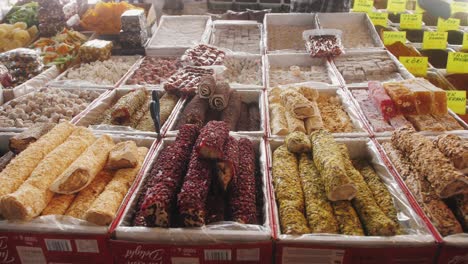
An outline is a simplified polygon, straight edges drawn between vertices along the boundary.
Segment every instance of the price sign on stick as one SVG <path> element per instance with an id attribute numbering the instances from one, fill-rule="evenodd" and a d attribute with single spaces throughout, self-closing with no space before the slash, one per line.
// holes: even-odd
<path id="1" fill-rule="evenodd" d="M 366 13 L 371 11 L 373 7 L 374 3 L 374 1 L 372 0 L 354 0 L 353 11 L 356 12 L 366 12 Z"/>
<path id="2" fill-rule="evenodd" d="M 424 77 L 427 75 L 428 61 L 428 57 L 414 57 L 400 56 L 399 60 L 405 67 L 409 72 L 418 77 Z"/>
<path id="3" fill-rule="evenodd" d="M 429 49 L 443 49 L 445 50 L 447 46 L 447 42 L 448 34 L 447 32 L 431 32 L 425 31 L 423 37 L 423 42 L 422 47 L 424 50 Z"/>
<path id="4" fill-rule="evenodd" d="M 387 5 L 387 9 L 389 12 L 400 13 L 405 11 L 406 9 L 406 0 L 388 0 Z"/>
<path id="5" fill-rule="evenodd" d="M 399 41 L 403 43 L 407 42 L 406 41 L 406 32 L 404 31 L 400 32 L 390 31 L 384 31 L 384 45 L 390 45 L 394 43 Z"/>
<path id="6" fill-rule="evenodd" d="M 400 28 L 405 29 L 421 29 L 422 27 L 422 14 L 401 14 L 400 24 Z"/>
<path id="7" fill-rule="evenodd" d="M 460 20 L 458 19 L 450 18 L 446 20 L 443 19 L 439 17 L 438 19 L 437 28 L 438 31 L 442 31 L 443 32 L 451 30 L 458 30 L 460 26 Z"/>
<path id="8" fill-rule="evenodd" d="M 447 67 L 446 69 L 448 73 L 468 73 L 468 53 L 456 52 L 449 52 L 448 57 L 447 63 Z"/>
<path id="9" fill-rule="evenodd" d="M 378 25 L 386 27 L 388 26 L 388 13 L 384 13 L 372 12 L 368 13 L 368 14 L 371 20 L 374 25 Z"/>
<path id="10" fill-rule="evenodd" d="M 466 91 L 447 91 L 447 104 L 449 108 L 450 109 L 454 112 L 458 114 L 466 114 Z"/>

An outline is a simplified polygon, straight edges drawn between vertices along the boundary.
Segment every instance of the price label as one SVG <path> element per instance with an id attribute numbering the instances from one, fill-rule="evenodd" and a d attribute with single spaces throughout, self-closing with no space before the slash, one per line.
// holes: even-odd
<path id="1" fill-rule="evenodd" d="M 366 13 L 371 11 L 374 5 L 374 1 L 372 0 L 354 0 L 353 11 L 356 12 L 366 12 Z"/>
<path id="2" fill-rule="evenodd" d="M 401 14 L 400 24 L 400 28 L 405 29 L 421 29 L 422 27 L 422 14 Z"/>
<path id="3" fill-rule="evenodd" d="M 468 50 L 468 33 L 464 33 L 463 37 L 462 50 Z"/>
<path id="4" fill-rule="evenodd" d="M 421 14 L 425 12 L 427 12 L 422 8 L 420 7 L 417 1 L 416 2 L 415 13 L 417 14 Z"/>
<path id="5" fill-rule="evenodd" d="M 406 9 L 406 0 L 388 0 L 387 6 L 387 10 L 390 12 L 399 13 L 404 12 Z"/>
<path id="6" fill-rule="evenodd" d="M 452 14 L 459 13 L 468 13 L 468 2 L 452 2 L 451 6 L 451 10 Z"/>
<path id="7" fill-rule="evenodd" d="M 448 108 L 449 108 L 454 112 L 458 114 L 466 114 L 466 91 L 448 91 L 446 92 L 447 96 L 447 102 Z"/>
<path id="8" fill-rule="evenodd" d="M 412 57 L 400 56 L 399 61 L 406 67 L 409 72 L 418 77 L 425 77 L 427 74 L 428 62 L 428 58 L 426 57 Z"/>
<path id="9" fill-rule="evenodd" d="M 458 52 L 449 52 L 448 56 L 447 67 L 446 69 L 448 73 L 468 73 L 468 53 Z"/>
<path id="10" fill-rule="evenodd" d="M 383 32 L 384 36 L 384 45 L 390 45 L 394 43 L 399 41 L 403 43 L 407 42 L 406 41 L 406 32 L 404 31 L 400 32 L 390 31 L 385 31 Z"/>
<path id="11" fill-rule="evenodd" d="M 386 27 L 388 26 L 388 13 L 384 13 L 370 12 L 368 14 L 371 20 L 374 25 L 378 25 Z"/>
<path id="12" fill-rule="evenodd" d="M 443 19 L 439 17 L 438 19 L 437 28 L 438 31 L 442 31 L 443 32 L 451 30 L 458 30 L 460 25 L 460 20 L 458 19 L 450 18 L 446 20 Z"/>
<path id="13" fill-rule="evenodd" d="M 448 32 L 430 32 L 426 31 L 423 36 L 423 40 L 422 47 L 424 49 L 446 49 L 447 45 Z"/>

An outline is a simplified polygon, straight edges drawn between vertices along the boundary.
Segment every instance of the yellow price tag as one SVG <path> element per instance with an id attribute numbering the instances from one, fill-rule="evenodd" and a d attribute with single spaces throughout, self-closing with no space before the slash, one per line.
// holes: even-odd
<path id="1" fill-rule="evenodd" d="M 458 30 L 460 26 L 460 20 L 458 19 L 450 18 L 446 20 L 443 19 L 439 17 L 438 19 L 437 28 L 438 31 L 443 31 L 441 32 L 452 30 Z"/>
<path id="2" fill-rule="evenodd" d="M 369 17 L 374 25 L 380 25 L 386 27 L 388 26 L 388 13 L 383 13 L 371 12 L 367 14 L 369 15 Z"/>
<path id="3" fill-rule="evenodd" d="M 394 43 L 399 41 L 403 43 L 407 42 L 406 41 L 406 32 L 404 31 L 400 32 L 390 31 L 385 31 L 383 32 L 384 36 L 384 45 L 390 45 Z"/>
<path id="4" fill-rule="evenodd" d="M 448 91 L 446 92 L 447 96 L 447 102 L 448 108 L 449 108 L 454 112 L 458 114 L 466 114 L 466 91 Z"/>
<path id="5" fill-rule="evenodd" d="M 420 7 L 417 1 L 416 2 L 415 13 L 417 14 L 421 14 L 427 11 L 425 11 L 425 10 Z"/>
<path id="6" fill-rule="evenodd" d="M 468 33 L 464 33 L 462 46 L 462 50 L 468 50 Z"/>
<path id="7" fill-rule="evenodd" d="M 388 0 L 387 4 L 387 8 L 388 12 L 392 12 L 397 13 L 404 12 L 406 9 L 406 0 Z"/>
<path id="8" fill-rule="evenodd" d="M 468 13 L 468 2 L 452 2 L 451 7 L 451 12 L 452 14 L 459 13 Z"/>
<path id="9" fill-rule="evenodd" d="M 423 77 L 427 76 L 428 61 L 428 57 L 412 57 L 400 56 L 399 60 L 405 67 L 409 72 L 418 77 Z"/>
<path id="10" fill-rule="evenodd" d="M 449 52 L 448 56 L 447 67 L 446 69 L 448 73 L 468 73 L 468 53 L 458 52 Z"/>
<path id="11" fill-rule="evenodd" d="M 400 28 L 405 29 L 421 29 L 422 27 L 422 14 L 401 14 L 400 23 Z"/>
<path id="12" fill-rule="evenodd" d="M 425 31 L 423 37 L 422 49 L 424 50 L 429 49 L 446 49 L 447 45 L 448 32 L 431 32 Z"/>
<path id="13" fill-rule="evenodd" d="M 366 13 L 371 11 L 374 5 L 374 1 L 372 0 L 354 0 L 353 11 L 356 12 L 366 12 Z"/>

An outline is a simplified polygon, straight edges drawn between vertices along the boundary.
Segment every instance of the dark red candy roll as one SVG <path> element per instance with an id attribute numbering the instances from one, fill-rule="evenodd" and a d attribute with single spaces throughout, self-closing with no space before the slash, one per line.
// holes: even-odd
<path id="1" fill-rule="evenodd" d="M 258 104 L 254 103 L 249 105 L 249 122 L 248 131 L 259 131 L 260 129 L 260 125 L 261 119 L 260 115 L 259 108 Z"/>
<path id="2" fill-rule="evenodd" d="M 236 131 L 236 128 L 240 115 L 242 101 L 241 100 L 241 95 L 236 91 L 231 89 L 231 93 L 229 98 L 229 102 L 227 106 L 223 111 L 221 114 L 221 120 L 227 123 L 230 131 Z"/>
<path id="3" fill-rule="evenodd" d="M 206 223 L 209 224 L 215 222 L 217 222 L 224 221 L 225 211 L 225 200 L 221 193 L 210 193 L 208 196 L 206 204 L 207 208 Z"/>
<path id="4" fill-rule="evenodd" d="M 187 227 L 197 227 L 205 225 L 205 218 L 207 213 L 206 204 L 207 199 L 210 186 L 211 185 L 212 175 L 211 161 L 202 158 L 200 154 L 196 151 L 193 151 L 191 157 L 188 170 L 186 175 L 180 192 L 178 195 L 178 200 L 177 202 L 180 216 L 181 216 L 183 224 Z"/>
<path id="5" fill-rule="evenodd" d="M 185 125 L 181 127 L 174 143 L 162 150 L 151 171 L 147 182 L 148 188 L 141 206 L 141 210 L 148 226 L 170 227 L 171 223 L 171 213 L 173 210 L 172 205 L 175 204 L 177 192 L 182 184 L 185 173 L 186 174 L 192 150 L 199 133 L 199 127 L 195 125 Z"/>
<path id="6" fill-rule="evenodd" d="M 242 102 L 241 105 L 240 116 L 237 125 L 237 131 L 249 131 L 249 123 L 250 125 L 249 116 L 249 108 L 248 104 Z"/>
<path id="7" fill-rule="evenodd" d="M 238 141 L 234 138 L 231 135 L 226 142 L 224 146 L 224 156 L 222 160 L 217 163 L 217 176 L 220 185 L 225 192 L 227 188 L 232 179 L 235 179 L 239 164 L 239 148 Z"/>
<path id="8" fill-rule="evenodd" d="M 199 138 L 197 140 L 196 146 L 196 150 L 202 158 L 211 159 L 223 159 L 224 145 L 229 135 L 229 131 L 228 127 L 226 123 L 222 121 L 209 121 L 206 126 L 201 129 Z"/>
<path id="9" fill-rule="evenodd" d="M 231 183 L 232 187 L 232 191 L 229 202 L 232 212 L 233 221 L 245 224 L 257 224 L 257 215 L 256 192 L 256 186 L 255 173 L 256 169 L 255 160 L 255 153 L 252 142 L 249 140 L 244 138 L 239 140 L 239 171 L 235 180 Z"/>
<path id="10" fill-rule="evenodd" d="M 202 99 L 199 95 L 195 95 L 185 107 L 177 124 L 177 127 L 187 124 L 195 124 L 199 126 L 203 126 L 205 122 L 208 108 L 208 102 L 206 99 Z"/>

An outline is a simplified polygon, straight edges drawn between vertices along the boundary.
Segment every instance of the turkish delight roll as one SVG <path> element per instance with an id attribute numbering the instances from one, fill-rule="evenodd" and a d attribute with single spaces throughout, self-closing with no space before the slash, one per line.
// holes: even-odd
<path id="1" fill-rule="evenodd" d="M 248 131 L 258 131 L 260 130 L 260 126 L 261 118 L 258 104 L 254 103 L 253 103 L 249 105 L 249 119 Z M 240 131 L 239 129 L 236 130 Z"/>
<path id="2" fill-rule="evenodd" d="M 53 181 L 71 165 L 73 161 L 79 157 L 96 139 L 89 129 L 82 127 L 77 127 L 66 141 L 51 152 L 41 161 L 28 178 L 15 192 L 4 196 L 0 200 L 0 207 L 3 215 L 6 219 L 13 220 L 29 220 L 39 215 L 51 200 L 53 195 L 49 188 Z"/>
<path id="3" fill-rule="evenodd" d="M 361 220 L 367 235 L 374 236 L 391 236 L 397 234 L 398 224 L 386 216 L 386 215 L 379 206 L 374 198 L 373 194 L 363 177 L 358 170 L 355 169 L 350 159 L 347 147 L 341 143 L 340 150 L 343 157 L 344 164 L 347 174 L 357 187 L 357 193 L 352 202 Z"/>
<path id="4" fill-rule="evenodd" d="M 289 152 L 296 153 L 300 154 L 301 153 L 311 152 L 311 145 L 310 141 L 308 137 L 305 133 L 296 131 L 298 132 L 293 132 L 288 135 L 285 139 L 285 143 Z"/>
<path id="5" fill-rule="evenodd" d="M 190 160 L 187 173 L 185 176 L 180 192 L 177 197 L 177 203 L 180 215 L 182 219 L 183 223 L 186 227 L 197 227 L 205 225 L 205 218 L 207 213 L 206 202 L 212 178 L 212 168 L 209 160 L 204 159 L 197 151 L 193 151 Z M 197 141 L 202 140 L 203 136 L 201 132 Z"/>
<path id="6" fill-rule="evenodd" d="M 211 75 L 206 75 L 202 77 L 198 86 L 198 93 L 201 98 L 207 99 L 213 96 L 217 87 L 215 78 Z"/>
<path id="7" fill-rule="evenodd" d="M 398 130 L 392 134 L 392 144 L 406 154 L 411 162 L 414 166 L 416 171 L 428 180 L 438 196 L 442 198 L 447 198 L 465 192 L 468 187 L 468 181 L 467 177 L 455 168 L 451 161 L 440 152 L 429 139 L 411 130 Z"/>
<path id="8" fill-rule="evenodd" d="M 51 123 L 37 123 L 32 126 L 23 132 L 9 139 L 9 149 L 15 153 L 16 155 L 25 149 L 32 143 L 38 140 L 42 136 L 47 133 L 53 128 L 54 128 L 55 124 Z"/>
<path id="9" fill-rule="evenodd" d="M 311 102 L 315 101 L 319 98 L 319 94 L 317 90 L 317 89 L 310 87 L 304 86 L 301 86 L 292 88 L 293 89 L 300 93 Z M 289 89 L 291 89 L 290 87 Z"/>
<path id="10" fill-rule="evenodd" d="M 132 168 L 121 169 L 114 173 L 114 177 L 105 188 L 103 192 L 99 195 L 90 207 L 86 212 L 84 218 L 88 221 L 102 226 L 110 224 L 114 218 L 116 213 L 135 178 L 142 166 L 148 150 L 146 147 L 138 147 L 138 164 L 136 167 Z"/>
<path id="11" fill-rule="evenodd" d="M 227 123 L 230 131 L 236 131 L 237 124 L 240 116 L 241 102 L 242 104 L 240 92 L 239 94 L 236 90 L 231 90 L 229 98 L 229 102 L 226 108 L 222 111 L 221 116 L 221 120 Z"/>
<path id="12" fill-rule="evenodd" d="M 102 192 L 110 181 L 114 178 L 114 171 L 104 169 L 100 172 L 88 186 L 78 193 L 72 203 L 68 208 L 65 213 L 65 215 L 73 217 L 84 220 L 85 214 L 95 200 Z"/>
<path id="13" fill-rule="evenodd" d="M 382 144 L 385 151 L 398 172 L 403 179 L 418 203 L 429 218 L 438 230 L 443 236 L 462 232 L 462 229 L 451 210 L 447 206 L 436 194 L 434 190 L 426 179 L 419 174 L 413 167 L 409 159 L 402 154 L 404 153 L 393 147 L 391 143 L 387 142 Z"/>
<path id="14" fill-rule="evenodd" d="M 199 95 L 195 95 L 185 107 L 178 122 L 178 127 L 187 124 L 195 124 L 199 126 L 203 126 L 205 122 L 206 118 L 207 111 L 209 107 L 207 99 L 202 99 Z"/>
<path id="15" fill-rule="evenodd" d="M 338 233 L 339 231 L 337 223 L 331 206 L 327 198 L 325 193 L 322 179 L 310 155 L 306 153 L 302 153 L 300 157 L 299 168 L 302 186 L 304 194 L 306 214 L 310 230 L 313 233 Z"/>
<path id="16" fill-rule="evenodd" d="M 112 108 L 111 114 L 112 118 L 115 123 L 121 123 L 125 121 L 130 120 L 130 117 L 147 101 L 148 91 L 145 89 L 138 89 L 127 94 L 120 98 L 117 102 Z"/>
<path id="17" fill-rule="evenodd" d="M 357 191 L 355 186 L 347 174 L 342 154 L 338 145 L 335 141 L 332 135 L 328 132 L 323 130 L 319 130 L 311 134 L 310 141 L 311 139 L 314 161 L 316 166 L 322 176 L 324 182 L 325 192 L 329 200 L 333 201 L 344 200 L 350 200 L 356 196 Z"/>
<path id="18" fill-rule="evenodd" d="M 269 104 L 271 134 L 276 135 L 280 135 L 278 136 L 287 135 L 289 132 L 288 125 L 285 114 L 286 110 L 285 109 L 280 103 Z"/>
<path id="19" fill-rule="evenodd" d="M 199 128 L 195 125 L 185 125 L 181 127 L 174 143 L 162 150 L 149 174 L 149 179 L 147 182 L 148 189 L 145 193 L 141 208 L 142 213 L 148 226 L 169 227 L 171 224 L 171 213 L 176 200 L 178 190 L 181 186 L 186 173 L 193 147 L 199 134 Z"/>
<path id="20" fill-rule="evenodd" d="M 214 192 L 210 192 L 207 198 L 206 204 L 207 210 L 205 222 L 208 224 L 216 222 L 224 221 L 225 217 L 225 200 L 221 192 L 216 193 Z"/>
<path id="21" fill-rule="evenodd" d="M 310 232 L 306 219 L 303 214 L 304 210 L 304 195 L 302 190 L 297 157 L 288 151 L 285 145 L 283 145 L 276 149 L 273 154 L 273 159 L 272 174 L 276 198 L 279 208 L 279 215 L 282 232 L 286 234 L 304 234 Z"/>
<path id="22" fill-rule="evenodd" d="M 389 191 L 385 185 L 372 167 L 366 160 L 360 160 L 353 163 L 363 177 L 373 195 L 375 201 L 388 218 L 397 223 L 398 223 L 397 213 L 394 205 L 392 197 Z"/>
<path id="23" fill-rule="evenodd" d="M 305 133 L 306 132 L 305 127 L 303 120 L 296 118 L 294 114 L 288 110 L 286 110 L 284 114 L 285 114 L 286 119 L 288 127 L 288 129 L 290 132 L 294 132 L 296 131 Z"/>
<path id="24" fill-rule="evenodd" d="M 384 118 L 386 120 L 388 120 L 398 114 L 397 109 L 394 103 L 385 90 L 380 82 L 376 82 L 372 81 L 368 83 L 369 92 L 369 96 L 372 100 L 374 104 L 377 108 Z"/>
<path id="25" fill-rule="evenodd" d="M 256 199 L 256 185 L 255 172 L 256 168 L 255 159 L 255 152 L 251 141 L 245 138 L 241 138 L 239 141 L 239 171 L 237 177 L 232 183 L 232 193 L 230 199 L 230 204 L 234 221 L 245 224 L 257 224 Z"/>
<path id="26" fill-rule="evenodd" d="M 217 162 L 217 172 L 218 180 L 223 190 L 226 191 L 228 186 L 231 181 L 236 182 L 236 176 L 239 172 L 239 168 L 240 156 L 241 154 L 239 148 L 240 148 L 239 143 L 235 138 L 229 136 L 224 146 L 224 150 L 223 159 Z"/>
<path id="27" fill-rule="evenodd" d="M 292 113 L 295 118 L 302 119 L 315 115 L 313 106 L 311 102 L 305 97 L 300 93 L 293 89 L 287 89 L 282 91 L 280 96 L 281 96 L 282 103 L 286 108 L 286 109 Z"/>
<path id="28" fill-rule="evenodd" d="M 113 139 L 108 135 L 104 135 L 99 138 L 77 159 L 53 182 L 49 189 L 55 193 L 70 194 L 78 192 L 87 186 L 105 166 L 110 152 L 114 145 Z"/>
<path id="29" fill-rule="evenodd" d="M 437 120 L 430 115 L 407 115 L 406 118 L 418 131 L 445 131 L 445 128 L 441 124 L 437 122 Z"/>
<path id="30" fill-rule="evenodd" d="M 0 172 L 8 165 L 15 156 L 15 155 L 16 154 L 11 151 L 9 151 L 0 158 Z"/>
<path id="31" fill-rule="evenodd" d="M 44 210 L 42 211 L 41 215 L 45 216 L 46 215 L 64 215 L 69 206 L 70 206 L 75 198 L 76 194 L 55 194 L 52 199 Z"/>
<path id="32" fill-rule="evenodd" d="M 444 134 L 438 136 L 434 141 L 435 146 L 448 158 L 450 159 L 454 166 L 456 168 L 460 170 L 465 173 L 468 171 L 468 141 L 462 140 L 459 136 L 451 134 Z"/>
<path id="33" fill-rule="evenodd" d="M 224 82 L 225 83 L 218 83 L 216 84 L 216 88 L 212 96 L 209 97 L 209 105 L 211 109 L 218 111 L 223 111 L 230 103 L 231 105 L 231 97 L 233 94 L 231 91 L 229 84 Z"/>
<path id="34" fill-rule="evenodd" d="M 443 115 L 432 115 L 433 118 L 445 128 L 445 130 L 449 131 L 456 130 L 465 130 L 451 114 L 445 114 Z"/>
<path id="35" fill-rule="evenodd" d="M 124 141 L 120 142 L 112 147 L 109 151 L 107 162 L 107 168 L 117 170 L 115 169 L 130 168 L 134 168 L 138 163 L 138 147 L 134 141 L 128 140 L 130 141 Z"/>
<path id="36" fill-rule="evenodd" d="M 364 231 L 362 225 L 358 216 L 350 201 L 332 201 L 331 204 L 333 208 L 334 213 L 341 234 L 347 235 L 360 236 L 364 236 Z"/>
<path id="37" fill-rule="evenodd" d="M 223 159 L 223 153 L 224 145 L 229 135 L 229 131 L 228 127 L 226 123 L 222 121 L 210 121 L 207 125 L 200 130 L 200 134 L 198 138 L 195 146 L 195 150 L 199 153 L 202 158 L 213 159 Z"/>
<path id="38" fill-rule="evenodd" d="M 74 130 L 75 126 L 67 122 L 64 122 L 57 125 L 48 133 L 35 142 L 30 145 L 27 149 L 23 151 L 0 172 L 0 197 L 13 192 L 17 190 L 20 186 L 31 174 L 31 173 L 44 158 L 48 154 L 58 146 L 64 142 Z M 0 212 L 1 214 L 1 207 Z"/>
<path id="39" fill-rule="evenodd" d="M 281 96 L 282 89 L 277 87 L 271 89 L 268 94 L 268 100 L 270 104 L 276 104 L 274 103 L 280 104 L 282 103 Z"/>
<path id="40" fill-rule="evenodd" d="M 406 87 L 399 83 L 384 83 L 384 87 L 386 91 L 396 105 L 398 112 L 404 115 L 414 115 L 418 114 L 416 107 L 416 100 L 414 94 Z"/>

